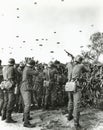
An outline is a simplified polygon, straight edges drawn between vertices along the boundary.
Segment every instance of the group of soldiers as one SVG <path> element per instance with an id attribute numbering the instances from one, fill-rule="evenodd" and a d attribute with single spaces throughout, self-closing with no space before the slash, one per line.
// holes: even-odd
<path id="1" fill-rule="evenodd" d="M 43 110 L 54 109 L 58 107 L 66 106 L 68 103 L 68 117 L 67 117 L 69 121 L 73 119 L 74 117 L 74 125 L 76 130 L 80 130 L 79 117 L 80 119 L 80 110 L 81 102 L 85 103 L 89 97 L 86 96 L 88 96 L 88 92 L 93 95 L 92 93 L 97 96 L 97 99 L 100 92 L 100 87 L 102 86 L 102 82 L 98 86 L 99 80 L 103 77 L 100 77 L 102 73 L 102 67 L 93 66 L 88 64 L 86 65 L 82 64 L 83 59 L 82 57 L 78 55 L 74 60 L 67 64 L 66 65 L 59 62 L 60 61 L 51 62 L 48 64 L 38 64 L 33 60 L 28 60 L 25 64 L 21 61 L 19 65 L 15 64 L 15 59 L 11 58 L 9 59 L 8 64 L 9 65 L 3 66 L 1 64 L 2 61 L 0 61 L 0 83 L 1 81 L 0 90 L 0 110 L 1 120 L 6 120 L 6 123 L 15 123 L 17 122 L 12 119 L 12 113 L 15 109 L 15 112 L 23 112 L 23 126 L 26 127 L 30 128 L 35 127 L 35 123 L 33 124 L 29 123 L 32 118 L 30 116 L 31 105 L 35 108 L 42 108 Z M 69 82 L 72 81 L 76 82 L 76 90 L 73 92 L 65 92 L 65 86 L 66 82 Z M 91 102 L 94 98 L 93 96 Z"/>
<path id="2" fill-rule="evenodd" d="M 60 68 L 60 64 L 58 61 L 55 66 L 53 63 L 48 64 L 50 65 L 45 64 L 45 65 L 40 64 L 36 65 L 34 60 L 30 60 L 25 63 L 25 65 L 22 61 L 19 65 L 15 64 L 15 59 L 11 58 L 10 58 L 8 62 L 8 65 L 2 66 L 1 67 L 1 75 L 0 94 L 0 108 L 1 120 L 6 120 L 6 123 L 15 123 L 17 122 L 12 119 L 11 115 L 13 111 L 17 112 L 21 112 L 25 113 L 23 115 L 24 127 L 28 127 L 30 128 L 35 126 L 35 124 L 30 124 L 30 121 L 28 120 L 32 119 L 30 116 L 30 109 L 32 104 L 34 108 L 42 108 L 43 110 L 54 109 L 57 107 L 62 106 L 64 102 L 63 98 L 64 92 L 63 85 L 65 85 L 66 80 L 67 80 L 65 75 L 63 71 L 64 71 L 64 66 L 61 66 Z"/>

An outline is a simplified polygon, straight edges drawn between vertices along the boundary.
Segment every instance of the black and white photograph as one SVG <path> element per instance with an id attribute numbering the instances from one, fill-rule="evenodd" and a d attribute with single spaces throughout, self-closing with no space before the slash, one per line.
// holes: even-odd
<path id="1" fill-rule="evenodd" d="M 103 130 L 103 0 L 0 0 L 0 129 L 3 130 L 70 130 Z"/>

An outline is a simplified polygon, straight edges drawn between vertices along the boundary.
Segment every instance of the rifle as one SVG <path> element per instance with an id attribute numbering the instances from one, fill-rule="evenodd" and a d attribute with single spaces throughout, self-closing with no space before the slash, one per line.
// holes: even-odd
<path id="1" fill-rule="evenodd" d="M 74 60 L 74 57 L 71 53 L 67 52 L 64 48 L 64 50 L 67 54 L 69 56 L 73 59 L 71 60 Z"/>

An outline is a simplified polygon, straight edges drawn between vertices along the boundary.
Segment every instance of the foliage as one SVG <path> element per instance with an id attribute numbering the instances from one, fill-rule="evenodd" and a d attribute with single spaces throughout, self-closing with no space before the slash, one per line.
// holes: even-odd
<path id="1" fill-rule="evenodd" d="M 103 33 L 99 32 L 97 32 L 93 34 L 90 36 L 90 39 L 91 43 L 87 45 L 87 46 L 89 50 L 87 51 L 82 50 L 81 55 L 82 53 L 82 55 L 85 59 L 95 61 L 95 62 L 98 61 L 100 54 L 102 54 L 103 52 Z"/>

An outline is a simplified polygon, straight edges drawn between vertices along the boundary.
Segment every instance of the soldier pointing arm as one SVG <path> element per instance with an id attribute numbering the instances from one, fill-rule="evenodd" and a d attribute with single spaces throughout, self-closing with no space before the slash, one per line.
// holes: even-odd
<path id="1" fill-rule="evenodd" d="M 29 120 L 30 118 L 30 112 L 31 100 L 31 96 L 33 88 L 33 84 L 32 83 L 33 79 L 33 75 L 37 75 L 39 73 L 37 71 L 33 70 L 33 67 L 35 64 L 34 60 L 30 60 L 26 65 L 23 71 L 22 80 L 21 89 L 21 93 L 23 98 L 24 104 L 24 127 L 29 127 L 27 128 L 35 127 L 35 124 L 30 124 Z"/>

